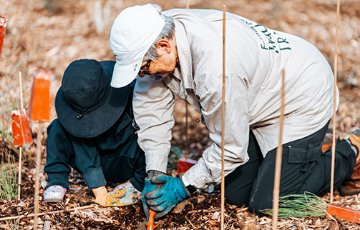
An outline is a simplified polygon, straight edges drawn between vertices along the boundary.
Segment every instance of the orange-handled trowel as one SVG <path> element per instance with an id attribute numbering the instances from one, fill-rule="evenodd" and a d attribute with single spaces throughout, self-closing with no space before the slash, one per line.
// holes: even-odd
<path id="1" fill-rule="evenodd" d="M 158 225 L 159 224 L 155 224 L 155 220 L 154 220 L 156 213 L 156 212 L 150 209 L 149 210 L 149 219 L 147 225 L 146 223 L 147 229 L 148 230 L 154 230 Z"/>

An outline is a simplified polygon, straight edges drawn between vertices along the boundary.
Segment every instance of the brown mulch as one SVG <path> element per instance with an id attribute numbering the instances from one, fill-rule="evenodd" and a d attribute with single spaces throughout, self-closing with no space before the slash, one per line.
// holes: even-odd
<path id="1" fill-rule="evenodd" d="M 9 17 L 8 27 L 0 63 L 0 159 L 2 163 L 5 156 L 10 155 L 17 159 L 17 150 L 11 144 L 10 126 L 11 122 L 10 111 L 19 107 L 18 71 L 23 71 L 25 107 L 29 98 L 32 76 L 37 67 L 49 69 L 52 73 L 51 93 L 53 100 L 60 84 L 63 71 L 71 61 L 81 58 L 94 58 L 100 60 L 113 59 L 109 45 L 109 32 L 112 22 L 118 13 L 126 6 L 151 2 L 160 4 L 164 9 L 185 6 L 186 0 L 170 1 L 122 0 L 81 0 L 77 1 L 67 0 L 58 1 L 54 0 L 0 0 L 0 14 Z M 289 1 L 269 0 L 227 0 L 228 10 L 271 27 L 298 35 L 314 43 L 324 54 L 333 65 L 335 45 L 336 0 L 293 0 Z M 44 215 L 39 218 L 41 227 L 50 224 L 52 229 L 144 229 L 145 217 L 140 203 L 130 207 L 116 208 L 103 208 L 95 205 L 90 209 L 78 210 L 74 212 L 65 211 L 73 208 L 92 204 L 93 197 L 78 173 L 74 172 L 70 175 L 71 188 L 62 204 L 46 204 L 40 201 L 40 212 L 63 210 L 65 212 Z M 338 134 L 341 138 L 353 128 L 360 126 L 360 64 L 360 7 L 359 0 L 342 0 L 338 75 L 338 82 L 341 98 L 337 113 L 336 128 Z M 220 194 L 217 190 L 213 194 L 202 193 L 183 202 L 159 223 L 159 229 L 219 229 L 220 217 Z M 177 102 L 175 110 L 176 124 L 173 134 L 172 144 L 183 149 L 187 146 L 191 157 L 197 158 L 209 143 L 208 132 L 200 122 L 199 114 L 189 107 L 189 141 L 185 144 L 185 107 L 183 102 Z M 33 214 L 34 173 L 35 163 L 36 137 L 34 133 L 34 143 L 24 148 L 24 157 L 22 195 L 21 201 L 10 201 L 0 200 L 0 217 Z M 272 229 L 272 218 L 257 216 L 248 212 L 246 207 L 238 207 L 231 205 L 226 205 L 225 219 L 226 229 Z M 279 221 L 278 229 L 360 229 L 360 225 L 354 224 L 339 220 L 322 218 L 292 218 Z M 17 221 L 0 221 L 0 229 L 14 229 L 18 224 L 20 229 L 32 229 L 33 219 L 24 217 Z M 360 210 L 360 195 L 342 197 L 336 191 L 334 201 L 345 206 Z M 190 0 L 191 8 L 211 8 L 222 9 L 223 1 Z M 102 4 L 104 10 L 103 25 L 96 26 L 93 19 L 94 15 L 99 15 L 99 10 L 95 10 L 96 2 Z M 330 199 L 328 194 L 322 197 L 328 203 Z M 54 108 L 52 108 L 52 119 L 56 116 Z M 46 154 L 43 148 L 43 166 Z M 39 193 L 42 197 L 43 187 Z"/>

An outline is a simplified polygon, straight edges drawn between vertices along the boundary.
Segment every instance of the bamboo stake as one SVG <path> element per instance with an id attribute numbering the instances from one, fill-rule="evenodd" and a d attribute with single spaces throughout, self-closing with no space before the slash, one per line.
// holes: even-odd
<path id="1" fill-rule="evenodd" d="M 18 199 L 20 202 L 21 196 L 21 189 L 22 177 L 21 179 L 22 175 L 21 173 L 22 171 L 22 146 L 20 146 L 19 151 L 19 155 L 18 170 Z"/>
<path id="2" fill-rule="evenodd" d="M 188 145 L 189 141 L 188 130 L 189 129 L 188 122 L 188 104 L 186 100 L 185 101 L 185 155 L 184 157 L 186 162 L 187 162 L 189 151 Z M 190 5 L 190 0 L 186 0 L 186 8 L 189 9 Z"/>
<path id="3" fill-rule="evenodd" d="M 22 169 L 22 146 L 20 146 L 19 150 L 19 154 L 18 171 L 18 200 L 22 199 L 21 198 L 21 187 L 22 179 L 21 175 Z M 20 70 L 19 72 L 19 78 L 20 96 L 20 110 L 22 113 L 23 109 L 23 97 L 22 80 L 22 74 Z"/>
<path id="4" fill-rule="evenodd" d="M 336 137 L 336 96 L 337 90 L 336 92 L 337 86 L 337 75 L 338 55 L 338 42 L 339 30 L 340 10 L 340 0 L 337 1 L 336 22 L 336 28 L 335 45 L 334 66 L 334 86 L 333 107 L 333 133 L 331 161 L 331 172 L 330 193 L 330 203 L 333 203 L 334 183 L 335 160 Z"/>
<path id="5" fill-rule="evenodd" d="M 93 205 L 89 205 L 87 206 L 86 206 L 74 208 L 67 210 L 61 210 L 46 212 L 38 213 L 37 216 L 49 215 L 56 214 L 64 212 L 77 212 L 78 210 L 82 210 L 92 208 L 95 206 Z M 36 215 L 34 214 L 30 214 L 28 215 L 23 215 L 7 217 L 0 218 L 0 221 L 5 221 L 17 219 L 26 218 L 34 217 Z"/>
<path id="6" fill-rule="evenodd" d="M 20 106 L 21 110 L 24 108 L 23 103 L 23 96 L 22 81 L 22 73 L 23 72 L 19 71 L 19 78 L 20 92 Z"/>
<path id="7" fill-rule="evenodd" d="M 226 0 L 224 0 L 223 11 L 223 65 L 223 69 L 222 76 L 223 74 L 222 83 L 222 105 L 221 112 L 221 131 L 222 129 L 221 136 L 221 167 L 222 165 L 221 172 L 221 230 L 225 229 L 224 226 L 224 220 L 225 198 L 225 174 L 224 170 L 225 140 L 225 108 L 226 85 Z"/>
<path id="8" fill-rule="evenodd" d="M 184 156 L 186 163 L 187 161 L 189 152 L 188 143 L 189 139 L 188 134 L 189 125 L 188 124 L 188 104 L 186 100 L 185 103 L 185 156 Z"/>
<path id="9" fill-rule="evenodd" d="M 283 131 L 284 121 L 285 99 L 285 70 L 283 69 L 281 73 L 282 88 L 281 95 L 280 119 L 279 138 L 279 142 L 276 153 L 275 175 L 274 181 L 273 196 L 273 222 L 272 229 L 276 230 L 277 229 L 278 221 L 279 203 L 280 181 L 281 172 L 282 158 L 282 152 L 283 148 L 282 143 Z"/>
<path id="10" fill-rule="evenodd" d="M 39 175 L 41 160 L 41 140 L 42 136 L 41 129 L 41 123 L 38 123 L 37 143 L 36 160 L 36 165 L 35 182 L 35 186 L 34 205 L 34 229 L 38 229 L 39 203 L 39 183 L 40 185 L 39 179 L 40 181 Z"/>

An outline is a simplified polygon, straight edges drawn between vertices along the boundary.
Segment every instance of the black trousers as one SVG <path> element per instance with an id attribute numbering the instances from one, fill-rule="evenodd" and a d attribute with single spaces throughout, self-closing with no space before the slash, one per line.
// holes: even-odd
<path id="1" fill-rule="evenodd" d="M 113 136 L 105 137 L 100 140 L 84 140 L 78 140 L 65 131 L 58 120 L 54 120 L 48 128 L 47 151 L 47 155 L 46 164 L 44 170 L 48 176 L 48 185 L 60 185 L 66 188 L 70 187 L 68 179 L 71 167 L 83 175 L 86 183 L 90 189 L 104 186 L 108 183 L 125 183 L 128 179 L 137 190 L 142 191 L 144 184 L 144 180 L 146 176 L 145 167 L 145 157 L 144 153 L 138 145 L 136 135 L 131 135 L 123 141 L 125 143 L 113 148 L 114 142 Z M 126 136 L 126 131 L 118 135 Z"/>
<path id="2" fill-rule="evenodd" d="M 322 143 L 328 128 L 328 124 L 318 131 L 304 138 L 284 144 L 283 149 L 280 185 L 280 196 L 291 194 L 303 194 L 305 191 L 320 195 L 330 191 L 331 161 L 331 149 L 324 153 L 321 150 Z M 225 178 L 225 192 L 226 200 L 230 203 L 238 205 L 247 205 L 251 211 L 261 215 L 260 210 L 272 208 L 273 191 L 275 168 L 276 148 L 268 152 L 264 159 L 258 144 L 252 131 L 249 136 L 249 143 L 248 152 L 250 159 L 247 163 L 239 167 Z M 356 158 L 349 144 L 344 140 L 338 140 L 336 145 L 334 189 L 338 188 L 344 180 L 350 177 L 352 173 Z"/>

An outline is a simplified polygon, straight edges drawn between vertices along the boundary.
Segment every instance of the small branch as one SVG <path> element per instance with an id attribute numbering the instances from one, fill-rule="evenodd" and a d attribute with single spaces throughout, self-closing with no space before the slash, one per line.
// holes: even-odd
<path id="1" fill-rule="evenodd" d="M 193 229 L 197 229 L 196 228 L 192 223 L 186 215 L 185 217 L 186 219 L 192 227 Z"/>
<path id="2" fill-rule="evenodd" d="M 61 210 L 46 212 L 38 213 L 37 216 L 49 215 L 56 214 L 64 212 L 77 212 L 79 210 L 89 209 L 94 207 L 94 205 L 90 205 L 86 206 L 74 208 L 67 210 Z M 7 217 L 0 218 L 0 221 L 5 221 L 17 219 L 26 218 L 34 217 L 36 215 L 34 214 L 30 214 L 28 215 L 23 215 Z"/>
<path id="3" fill-rule="evenodd" d="M 189 214 L 203 212 L 203 213 L 207 213 L 217 211 L 219 211 L 219 209 L 215 209 L 207 210 L 199 209 L 201 210 L 193 210 L 188 212 Z"/>

